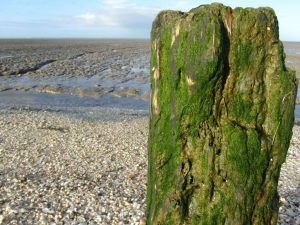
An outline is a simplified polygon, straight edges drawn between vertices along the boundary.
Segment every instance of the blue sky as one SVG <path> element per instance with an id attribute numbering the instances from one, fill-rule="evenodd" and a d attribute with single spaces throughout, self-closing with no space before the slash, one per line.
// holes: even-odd
<path id="1" fill-rule="evenodd" d="M 171 9 L 185 11 L 202 4 L 208 4 L 215 1 L 208 1 L 204 0 L 200 1 L 190 0 L 185 1 L 179 0 L 145 0 L 143 1 L 133 0 L 36 0 L 0 0 L 0 38 L 69 38 L 149 38 L 151 24 L 155 16 L 160 10 L 167 9 Z M 243 7 L 250 7 L 269 6 L 273 8 L 278 16 L 280 28 L 280 39 L 286 41 L 300 41 L 300 27 L 298 23 L 300 22 L 300 4 L 299 0 L 284 0 L 286 1 L 272 0 L 263 1 L 259 0 L 245 1 L 240 0 L 230 1 L 225 0 L 219 2 L 232 7 L 242 6 Z"/>

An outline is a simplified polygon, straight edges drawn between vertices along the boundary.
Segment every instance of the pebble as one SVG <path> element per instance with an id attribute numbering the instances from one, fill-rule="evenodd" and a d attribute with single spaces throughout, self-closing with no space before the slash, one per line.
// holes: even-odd
<path id="1" fill-rule="evenodd" d="M 11 224 L 133 224 L 145 225 L 147 165 L 147 146 L 148 124 L 147 112 L 135 110 L 105 109 L 86 108 L 81 109 L 49 110 L 7 109 L 0 109 L 0 199 L 2 203 L 0 207 L 0 223 Z M 283 165 L 279 182 L 280 207 L 278 224 L 300 224 L 300 211 L 299 207 L 300 193 L 300 166 L 300 126 L 294 126 L 292 139 L 286 161 Z"/>
<path id="2" fill-rule="evenodd" d="M 136 111 L 126 110 L 118 112 L 114 109 L 101 112 L 94 110 L 92 115 L 83 108 L 84 115 L 78 116 L 79 111 L 68 113 L 57 111 L 39 111 L 4 109 L 0 109 L 0 184 L 0 200 L 4 199 L 4 204 L 0 205 L 0 219 L 9 224 L 24 224 L 22 221 L 27 221 L 26 224 L 136 224 L 145 217 L 145 202 L 147 163 L 147 114 L 146 110 L 140 114 Z M 133 176 L 131 180 L 127 179 L 129 175 Z M 134 165 L 142 165 L 142 169 Z"/>
<path id="3" fill-rule="evenodd" d="M 280 177 L 278 185 L 278 190 L 280 197 L 280 204 L 279 213 L 278 224 L 287 225 L 300 225 L 300 209 L 299 205 L 300 201 L 300 165 L 300 126 L 295 125 L 293 129 L 293 136 L 291 140 L 290 147 L 287 155 L 286 162 L 282 165 Z"/>

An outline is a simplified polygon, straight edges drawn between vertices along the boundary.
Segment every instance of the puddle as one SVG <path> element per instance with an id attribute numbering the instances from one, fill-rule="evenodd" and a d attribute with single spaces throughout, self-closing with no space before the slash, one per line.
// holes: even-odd
<path id="1" fill-rule="evenodd" d="M 298 103 L 295 107 L 295 121 L 296 121 L 300 122 L 300 106 Z M 297 98 L 300 98 L 300 86 L 298 86 L 297 93 Z"/>
<path id="2" fill-rule="evenodd" d="M 80 87 L 87 88 L 91 87 L 95 87 L 99 84 L 101 84 L 101 80 L 103 79 L 103 76 L 94 76 L 89 78 L 87 77 L 69 77 L 65 76 L 49 77 L 40 77 L 36 76 L 34 77 L 26 75 L 25 75 L 20 76 L 0 77 L 0 84 L 12 87 L 33 86 L 57 85 L 60 85 L 64 87 L 72 87 L 76 88 Z"/>
<path id="3" fill-rule="evenodd" d="M 140 72 L 147 73 L 148 71 L 148 69 L 144 67 L 139 68 L 141 67 L 132 67 L 131 70 L 131 72 L 136 73 L 142 73 Z"/>
<path id="4" fill-rule="evenodd" d="M 149 88 L 148 79 L 144 77 L 140 81 L 134 76 L 130 74 L 126 76 L 122 74 L 113 75 L 110 69 L 107 69 L 100 74 L 89 77 L 79 76 L 68 76 L 64 75 L 58 76 L 42 76 L 36 75 L 34 76 L 26 74 L 19 76 L 0 76 L 0 91 L 6 92 L 10 90 L 43 93 L 61 94 L 98 98 L 113 92 L 118 96 L 124 97 L 129 96 L 138 97 L 136 98 L 144 97 L 149 95 Z"/>
<path id="5" fill-rule="evenodd" d="M 299 48 L 284 48 L 284 50 L 286 54 L 295 55 L 300 55 L 300 53 Z"/>
<path id="6" fill-rule="evenodd" d="M 295 110 L 295 121 L 296 121 L 300 122 L 300 105 L 296 105 Z"/>
<path id="7" fill-rule="evenodd" d="M 294 62 L 287 60 L 286 59 L 286 63 L 289 64 L 294 64 Z"/>
<path id="8" fill-rule="evenodd" d="M 49 60 L 43 63 L 39 66 L 39 70 L 45 69 L 45 68 L 49 67 L 50 64 L 56 61 L 54 60 Z"/>
<path id="9" fill-rule="evenodd" d="M 8 58 L 12 58 L 14 56 L 8 55 L 4 55 L 0 54 L 0 60 L 3 59 Z"/>
<path id="10" fill-rule="evenodd" d="M 149 91 L 150 89 L 150 84 L 148 82 L 144 83 L 139 82 L 135 80 L 130 80 L 130 81 L 123 83 L 120 84 L 119 87 L 123 87 L 132 88 L 139 89 L 143 91 Z"/>
<path id="11" fill-rule="evenodd" d="M 49 107 L 53 106 L 58 107 L 79 107 L 98 106 L 113 107 L 133 109 L 148 109 L 148 102 L 141 100 L 129 97 L 119 98 L 108 95 L 102 97 L 98 99 L 93 98 L 89 97 L 81 97 L 69 95 L 60 94 L 56 95 L 45 93 L 28 92 L 14 91 L 8 91 L 4 92 L 0 92 L 0 107 L 12 107 L 19 106 L 17 107 L 36 106 L 45 106 Z"/>

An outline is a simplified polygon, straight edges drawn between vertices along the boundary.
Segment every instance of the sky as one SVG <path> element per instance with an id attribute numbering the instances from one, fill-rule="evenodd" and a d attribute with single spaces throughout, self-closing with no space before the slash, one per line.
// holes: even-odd
<path id="1" fill-rule="evenodd" d="M 192 8 L 205 4 L 209 4 L 215 1 L 199 0 L 164 0 L 84 0 L 0 0 L 0 38 L 149 38 L 152 22 L 159 11 L 166 9 L 170 9 L 184 11 L 188 11 Z M 278 17 L 280 30 L 280 39 L 284 41 L 300 41 L 300 1 L 298 0 L 268 0 L 264 1 L 260 0 L 237 0 L 233 1 L 221 0 L 219 2 L 232 7 L 253 7 L 268 6 L 274 9 Z"/>

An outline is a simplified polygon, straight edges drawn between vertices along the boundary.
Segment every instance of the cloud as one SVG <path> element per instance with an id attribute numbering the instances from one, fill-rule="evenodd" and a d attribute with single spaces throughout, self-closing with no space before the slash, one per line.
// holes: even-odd
<path id="1" fill-rule="evenodd" d="M 87 12 L 87 13 L 82 14 L 77 17 L 79 18 L 86 22 L 87 23 L 92 24 L 94 23 L 96 19 L 96 15 L 92 13 Z"/>
<path id="2" fill-rule="evenodd" d="M 127 4 L 128 6 L 129 2 L 126 0 L 100 0 L 101 3 L 109 7 L 114 8 L 122 8 L 126 7 Z"/>
<path id="3" fill-rule="evenodd" d="M 161 10 L 170 8 L 176 10 L 186 11 L 190 9 L 195 6 L 189 1 L 171 1 L 171 0 L 160 2 L 162 1 L 155 1 L 150 4 L 150 6 L 146 4 L 138 5 L 132 1 L 126 0 L 98 0 L 101 6 L 96 10 L 92 12 L 86 12 L 76 17 L 82 20 L 80 21 L 88 25 L 101 26 L 110 26 L 131 27 L 133 28 L 137 26 L 139 27 L 145 25 L 143 26 L 149 27 L 151 24 L 154 18 Z"/>
<path id="4" fill-rule="evenodd" d="M 126 34 L 130 34 L 134 37 L 136 33 L 143 34 L 144 37 L 148 37 L 151 27 L 152 22 L 159 11 L 166 9 L 170 9 L 177 10 L 186 11 L 194 7 L 189 1 L 170 1 L 172 0 L 164 1 L 154 1 L 149 3 L 138 4 L 128 0 L 98 0 L 99 4 L 99 8 L 92 10 L 84 12 L 76 16 L 65 18 L 60 18 L 61 21 L 57 23 L 64 24 L 70 27 L 86 28 L 99 30 L 120 30 L 120 32 L 126 32 Z"/>
<path id="5" fill-rule="evenodd" d="M 76 19 L 77 23 L 81 25 L 100 26 L 110 27 L 112 26 L 114 27 L 119 25 L 117 21 L 110 15 L 104 14 L 100 12 L 96 13 L 87 12 L 78 16 Z"/>
<path id="6" fill-rule="evenodd" d="M 102 7 L 92 12 L 86 12 L 75 17 L 75 21 L 80 24 L 91 26 L 100 27 L 116 27 L 132 29 L 140 28 L 144 27 L 149 28 L 150 25 L 158 10 L 159 9 L 137 6 L 136 4 L 130 3 L 126 0 L 100 0 L 103 5 Z"/>

